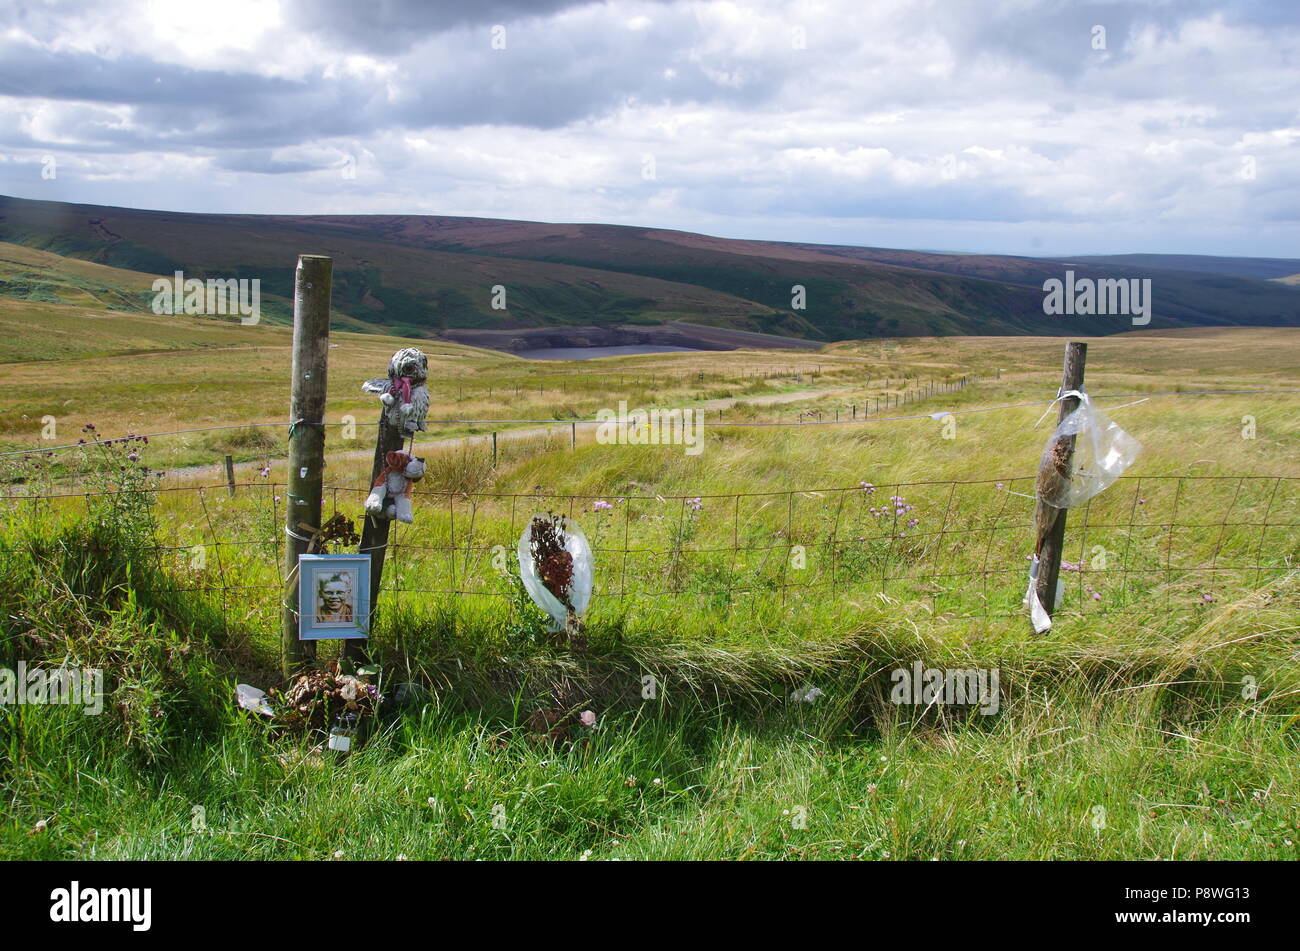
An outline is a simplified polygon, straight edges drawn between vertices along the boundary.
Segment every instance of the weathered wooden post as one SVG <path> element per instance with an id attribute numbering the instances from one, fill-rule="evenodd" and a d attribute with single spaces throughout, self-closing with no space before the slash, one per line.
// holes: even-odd
<path id="1" fill-rule="evenodd" d="M 326 256 L 300 255 L 295 274 L 294 311 L 288 482 L 286 492 L 286 520 L 285 575 L 288 580 L 285 593 L 282 635 L 282 671 L 286 679 L 315 659 L 315 644 L 299 640 L 298 557 L 306 552 L 312 533 L 319 530 L 324 463 L 324 417 L 326 398 L 332 259 Z"/>
<path id="2" fill-rule="evenodd" d="M 367 513 L 364 520 L 359 549 L 360 554 L 370 554 L 370 617 L 367 630 L 372 628 L 382 583 L 382 574 L 388 543 L 391 521 L 373 514 Z M 381 411 L 370 480 L 371 486 L 378 479 L 385 466 L 387 452 L 403 450 L 405 433 L 400 429 L 389 424 L 386 409 Z M 366 641 L 358 638 L 344 641 L 343 656 L 354 660 L 364 656 Z"/>
<path id="3" fill-rule="evenodd" d="M 494 431 L 492 434 L 492 466 L 494 470 L 497 467 L 498 457 L 498 434 Z"/>
<path id="4" fill-rule="evenodd" d="M 233 497 L 235 495 L 236 487 L 233 464 L 233 458 L 231 454 L 226 454 L 224 460 L 229 495 Z"/>
<path id="5" fill-rule="evenodd" d="M 1056 606 L 1057 585 L 1063 551 L 1067 510 L 1046 504 L 1041 498 L 1041 489 L 1045 479 L 1063 478 L 1068 481 L 1071 476 L 1075 437 L 1071 435 L 1062 438 L 1059 458 L 1044 458 L 1038 473 L 1039 496 L 1035 506 L 1035 553 L 1038 559 L 1038 571 L 1036 585 L 1037 596 L 1044 610 L 1051 617 Z M 1087 348 L 1087 343 L 1067 342 L 1065 352 L 1061 393 L 1080 389 L 1083 383 Z M 1062 421 L 1079 406 L 1077 397 L 1065 397 L 1060 400 L 1058 422 Z"/>
<path id="6" fill-rule="evenodd" d="M 425 416 L 429 403 L 427 391 L 424 386 L 427 375 L 427 358 L 418 348 L 406 348 L 396 352 L 390 361 L 388 379 L 372 379 L 363 384 L 363 391 L 381 394 L 381 401 L 391 396 L 391 402 L 381 406 L 376 442 L 369 485 L 373 487 L 384 471 L 388 453 L 402 450 L 407 437 L 425 429 Z M 366 512 L 358 553 L 370 555 L 370 616 L 367 622 L 367 631 L 372 631 L 382 584 L 382 575 L 392 521 L 382 511 L 377 513 Z M 366 639 L 357 638 L 344 641 L 343 653 L 344 658 L 355 660 L 365 656 Z M 408 406 L 409 412 L 403 412 L 403 406 Z"/>

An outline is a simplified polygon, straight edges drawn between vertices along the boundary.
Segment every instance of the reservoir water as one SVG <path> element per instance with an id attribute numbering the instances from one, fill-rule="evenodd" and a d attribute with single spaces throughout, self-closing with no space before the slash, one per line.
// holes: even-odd
<path id="1" fill-rule="evenodd" d="M 583 360 L 604 357 L 633 355 L 666 352 L 702 352 L 695 348 L 666 345 L 623 345 L 614 346 L 543 348 L 517 352 L 519 356 L 530 359 L 545 360 Z"/>

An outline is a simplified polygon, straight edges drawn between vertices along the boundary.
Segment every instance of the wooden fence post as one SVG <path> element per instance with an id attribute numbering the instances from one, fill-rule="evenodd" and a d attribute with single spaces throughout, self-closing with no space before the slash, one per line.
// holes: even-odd
<path id="1" fill-rule="evenodd" d="M 286 490 L 286 520 L 285 575 L 288 580 L 285 593 L 282 635 L 282 671 L 286 679 L 315 659 L 315 643 L 299 640 L 298 601 L 299 581 L 298 556 L 306 551 L 311 534 L 320 527 L 324 456 L 324 416 L 326 400 L 332 259 L 326 256 L 299 255 L 295 276 L 293 341 L 288 480 Z"/>
<path id="2" fill-rule="evenodd" d="M 495 470 L 497 466 L 498 456 L 498 434 L 494 431 L 492 434 L 492 466 Z"/>
<path id="3" fill-rule="evenodd" d="M 382 584 L 382 575 L 392 521 L 367 513 L 364 520 L 358 553 L 370 555 L 370 615 L 367 621 L 367 630 L 372 632 Z M 406 433 L 401 429 L 390 425 L 388 418 L 388 407 L 381 405 L 371 475 L 367 485 L 372 487 L 385 467 L 387 453 L 391 451 L 401 451 L 405 444 Z M 343 641 L 343 657 L 355 661 L 365 657 L 367 639 L 354 638 Z"/>
<path id="4" fill-rule="evenodd" d="M 1035 552 L 1038 557 L 1037 596 L 1043 608 L 1049 616 L 1053 615 L 1056 605 L 1057 584 L 1063 551 L 1067 510 L 1048 505 L 1038 498 L 1035 507 Z M 1087 344 L 1071 341 L 1066 344 L 1061 392 L 1080 389 L 1083 383 L 1087 348 Z M 1063 459 L 1064 471 L 1053 475 L 1068 479 L 1072 470 L 1072 459 L 1075 443 L 1074 435 L 1063 438 L 1064 448 Z M 1076 397 L 1062 398 L 1059 405 L 1058 422 L 1063 420 L 1080 404 Z M 1040 465 L 1038 484 L 1043 484 L 1044 472 Z M 1044 463 L 1049 467 L 1053 464 L 1049 460 Z"/>
<path id="5" fill-rule="evenodd" d="M 236 487 L 232 455 L 228 454 L 224 458 L 225 468 L 227 479 L 229 496 L 235 496 Z"/>

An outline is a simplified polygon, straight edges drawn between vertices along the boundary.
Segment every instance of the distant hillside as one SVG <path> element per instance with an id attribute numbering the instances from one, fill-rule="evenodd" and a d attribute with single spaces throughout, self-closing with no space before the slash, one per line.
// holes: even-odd
<path id="1" fill-rule="evenodd" d="M 448 329 L 502 330 L 532 328 L 693 324 L 824 341 L 889 336 L 973 334 L 1107 334 L 1133 329 L 1124 317 L 1055 317 L 1042 313 L 1042 282 L 1071 266 L 1079 277 L 1151 277 L 1156 307 L 1151 329 L 1222 325 L 1300 325 L 1300 290 L 1280 282 L 1194 269 L 1172 270 L 1090 258 L 1070 262 L 1005 256 L 940 254 L 886 249 L 724 239 L 652 228 L 407 215 L 329 216 L 187 214 L 0 198 L 0 240 L 64 256 L 157 275 L 183 270 L 187 277 L 260 277 L 265 298 L 287 307 L 298 253 L 328 253 L 335 259 L 334 308 L 338 327 L 429 337 Z M 492 308 L 494 287 L 506 289 L 506 310 Z M 1278 276 L 1300 272 L 1300 262 L 1291 262 Z M 795 286 L 803 287 L 804 307 L 795 306 Z"/>
<path id="2" fill-rule="evenodd" d="M 1086 256 L 1078 259 L 1094 265 L 1118 265 L 1130 267 L 1163 269 L 1220 274 L 1265 280 L 1285 278 L 1300 272 L 1300 259 L 1235 257 L 1163 254 L 1126 254 L 1103 256 Z"/>

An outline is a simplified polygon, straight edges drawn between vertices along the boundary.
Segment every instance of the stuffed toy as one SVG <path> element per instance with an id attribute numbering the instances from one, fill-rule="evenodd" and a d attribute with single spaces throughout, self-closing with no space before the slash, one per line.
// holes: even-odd
<path id="1" fill-rule="evenodd" d="M 387 379 L 380 378 L 367 381 L 362 387 L 363 391 L 380 394 L 380 399 L 385 407 L 385 418 L 389 425 L 407 435 L 425 430 L 425 418 L 429 408 L 430 398 L 425 384 L 428 372 L 428 363 L 426 355 L 416 348 L 406 348 L 396 352 L 390 360 Z"/>
<path id="2" fill-rule="evenodd" d="M 377 518 L 398 521 L 409 524 L 414 521 L 411 494 L 411 485 L 425 475 L 424 461 L 401 451 L 389 451 L 385 457 L 385 465 L 374 483 L 372 490 L 364 504 L 365 512 Z"/>

